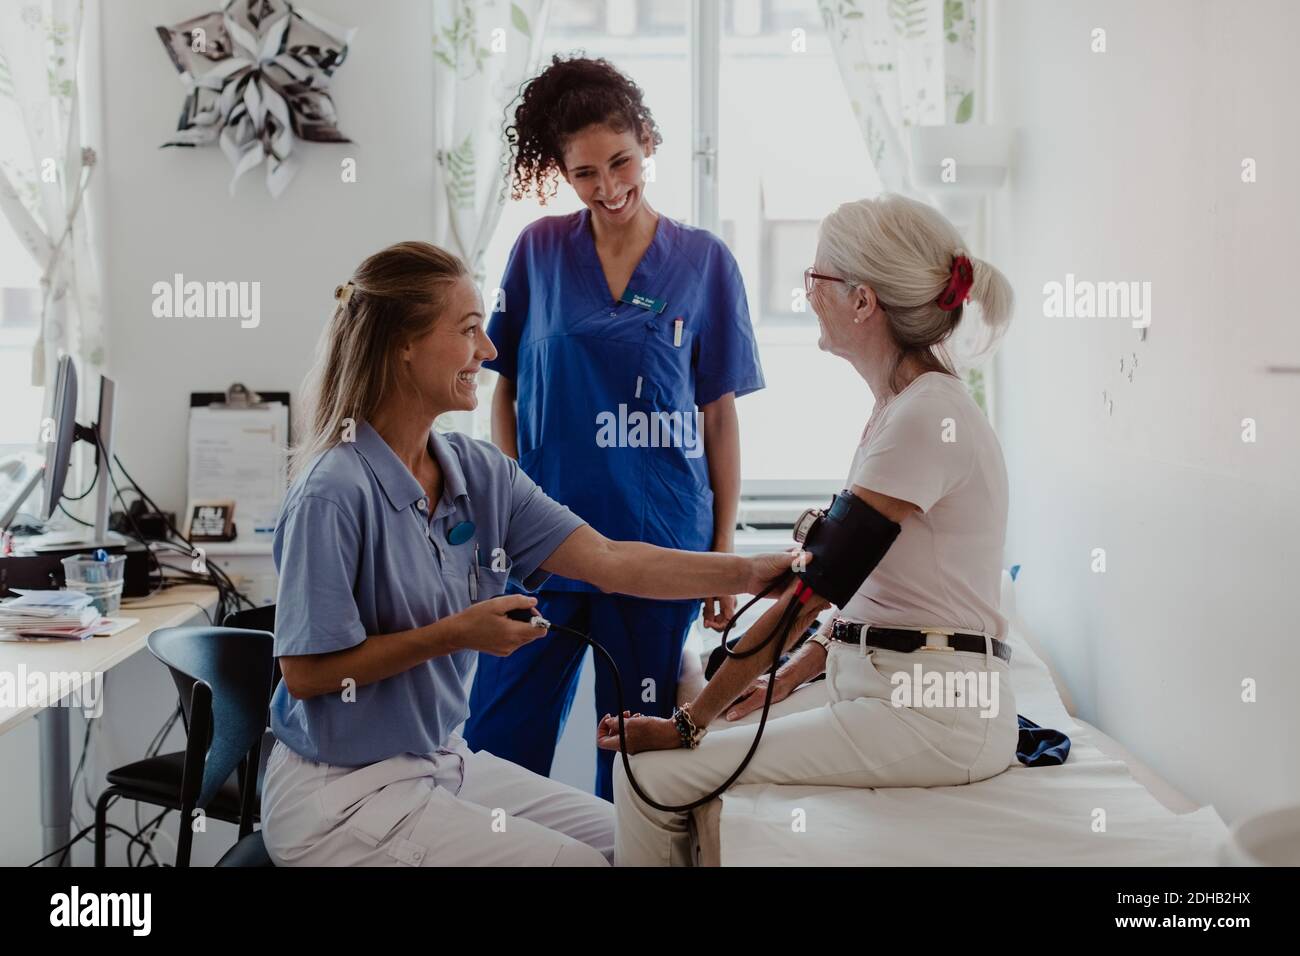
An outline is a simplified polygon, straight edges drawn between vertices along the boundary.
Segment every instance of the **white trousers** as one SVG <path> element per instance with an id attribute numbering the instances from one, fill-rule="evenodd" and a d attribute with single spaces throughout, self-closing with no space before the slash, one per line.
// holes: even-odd
<path id="1" fill-rule="evenodd" d="M 769 783 L 875 788 L 948 786 L 978 781 L 999 774 L 1014 761 L 1018 729 L 1008 664 L 990 654 L 939 650 L 903 653 L 831 642 L 825 680 L 803 685 L 771 710 L 759 748 L 736 784 Z M 644 791 L 658 803 L 677 805 L 693 802 L 718 786 L 734 771 L 750 747 L 761 710 L 740 721 L 715 720 L 698 748 L 645 752 L 631 757 L 632 771 Z M 616 866 L 692 865 L 688 814 L 655 810 L 631 790 L 621 759 L 615 762 Z M 967 696 L 959 705 L 895 706 L 893 674 L 903 672 L 914 679 L 916 664 L 927 674 L 980 677 L 989 688 L 996 677 L 998 710 L 995 716 L 981 716 L 981 707 Z"/>
<path id="2" fill-rule="evenodd" d="M 536 774 L 484 751 L 473 753 L 455 733 L 443 748 L 430 755 L 404 754 L 360 768 L 334 766 L 306 760 L 277 741 L 268 762 L 262 796 L 263 833 L 268 853 L 276 866 L 608 866 L 613 857 L 613 812 L 609 802 Z"/>

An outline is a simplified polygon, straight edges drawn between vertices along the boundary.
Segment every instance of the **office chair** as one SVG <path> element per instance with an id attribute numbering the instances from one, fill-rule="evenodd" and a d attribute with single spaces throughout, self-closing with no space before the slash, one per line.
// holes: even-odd
<path id="1" fill-rule="evenodd" d="M 192 821 L 196 811 L 206 812 L 238 767 L 257 767 L 266 727 L 266 705 L 271 689 L 273 638 L 269 632 L 210 627 L 183 627 L 155 630 L 146 641 L 150 652 L 169 668 L 180 696 L 188 730 L 179 800 L 181 817 L 177 842 L 176 867 L 188 867 L 193 836 Z M 241 841 L 253 833 L 255 774 L 244 772 L 242 778 L 238 824 Z"/>
<path id="2" fill-rule="evenodd" d="M 264 606 L 232 612 L 227 615 L 222 623 L 223 627 L 262 631 L 274 633 L 276 618 L 276 605 L 272 604 Z M 272 693 L 282 677 L 278 658 L 273 658 Z M 265 762 L 275 738 L 268 732 L 264 738 L 263 771 Z M 259 799 L 261 791 L 261 780 L 259 775 L 258 792 Z M 270 724 L 268 711 L 268 728 Z"/>
<path id="3" fill-rule="evenodd" d="M 180 809 L 186 752 L 173 752 L 146 758 L 112 770 L 106 775 L 109 785 L 101 794 L 96 804 L 95 827 L 95 867 L 105 866 L 108 805 L 117 797 L 171 809 Z M 246 766 L 242 763 L 222 784 L 205 811 L 208 817 L 239 825 L 243 808 L 243 784 Z M 272 632 L 275 624 L 275 605 L 230 613 L 224 620 L 225 628 Z M 274 740 L 269 731 L 265 731 L 255 765 L 257 769 L 252 810 L 253 820 L 260 820 L 260 798 L 266 763 Z M 265 851 L 251 857 L 234 854 L 233 848 L 217 865 L 270 865 L 269 858 L 262 862 Z M 189 696 L 181 691 L 182 715 L 189 730 Z M 279 664 L 275 660 L 268 696 L 280 679 Z M 250 834 L 248 838 L 256 837 L 260 846 L 260 834 Z M 234 862 L 246 858 L 257 862 Z"/>
<path id="4" fill-rule="evenodd" d="M 275 865 L 266 851 L 261 830 L 245 834 L 241 831 L 241 838 L 216 863 L 216 867 L 270 867 Z M 233 612 L 226 617 L 224 623 L 225 627 L 274 632 L 276 605 L 272 605 Z M 257 806 L 255 810 L 260 822 L 260 801 L 267 760 L 274 744 L 274 737 L 268 728 L 264 733 L 259 754 L 256 787 Z M 282 677 L 278 658 L 272 657 L 271 695 Z M 270 724 L 268 695 L 267 727 Z"/>

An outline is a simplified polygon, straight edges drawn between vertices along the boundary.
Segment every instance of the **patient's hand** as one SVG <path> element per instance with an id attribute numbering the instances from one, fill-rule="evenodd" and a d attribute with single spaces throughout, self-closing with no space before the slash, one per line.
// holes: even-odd
<path id="1" fill-rule="evenodd" d="M 765 702 L 769 675 L 765 673 L 758 676 L 746 691 L 740 695 L 724 713 L 727 721 L 735 721 L 761 708 Z M 795 686 L 790 680 L 778 672 L 772 694 L 772 705 L 777 703 L 789 696 Z"/>
<path id="2" fill-rule="evenodd" d="M 650 750 L 674 749 L 681 747 L 681 738 L 673 721 L 666 718 L 646 717 L 624 711 L 625 729 L 629 754 Z M 616 751 L 620 749 L 620 740 L 618 730 L 618 717 L 606 714 L 599 723 L 597 744 L 599 748 Z"/>

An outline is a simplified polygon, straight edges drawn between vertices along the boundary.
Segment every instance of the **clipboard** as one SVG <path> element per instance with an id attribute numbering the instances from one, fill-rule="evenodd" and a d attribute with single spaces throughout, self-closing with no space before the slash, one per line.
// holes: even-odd
<path id="1" fill-rule="evenodd" d="M 288 483 L 288 450 L 291 444 L 289 391 L 255 392 L 236 382 L 223 392 L 195 392 L 190 395 L 187 489 L 188 493 L 187 515 L 193 516 L 196 504 L 235 502 L 233 518 L 244 538 L 266 539 L 273 533 Z"/>

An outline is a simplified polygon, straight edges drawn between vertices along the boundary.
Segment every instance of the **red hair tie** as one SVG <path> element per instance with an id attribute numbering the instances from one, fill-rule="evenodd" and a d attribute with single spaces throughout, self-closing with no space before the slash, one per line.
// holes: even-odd
<path id="1" fill-rule="evenodd" d="M 970 259 L 963 255 L 959 255 L 954 258 L 949 282 L 936 301 L 940 309 L 944 311 L 952 311 L 959 307 L 966 299 L 973 284 L 973 267 Z"/>

